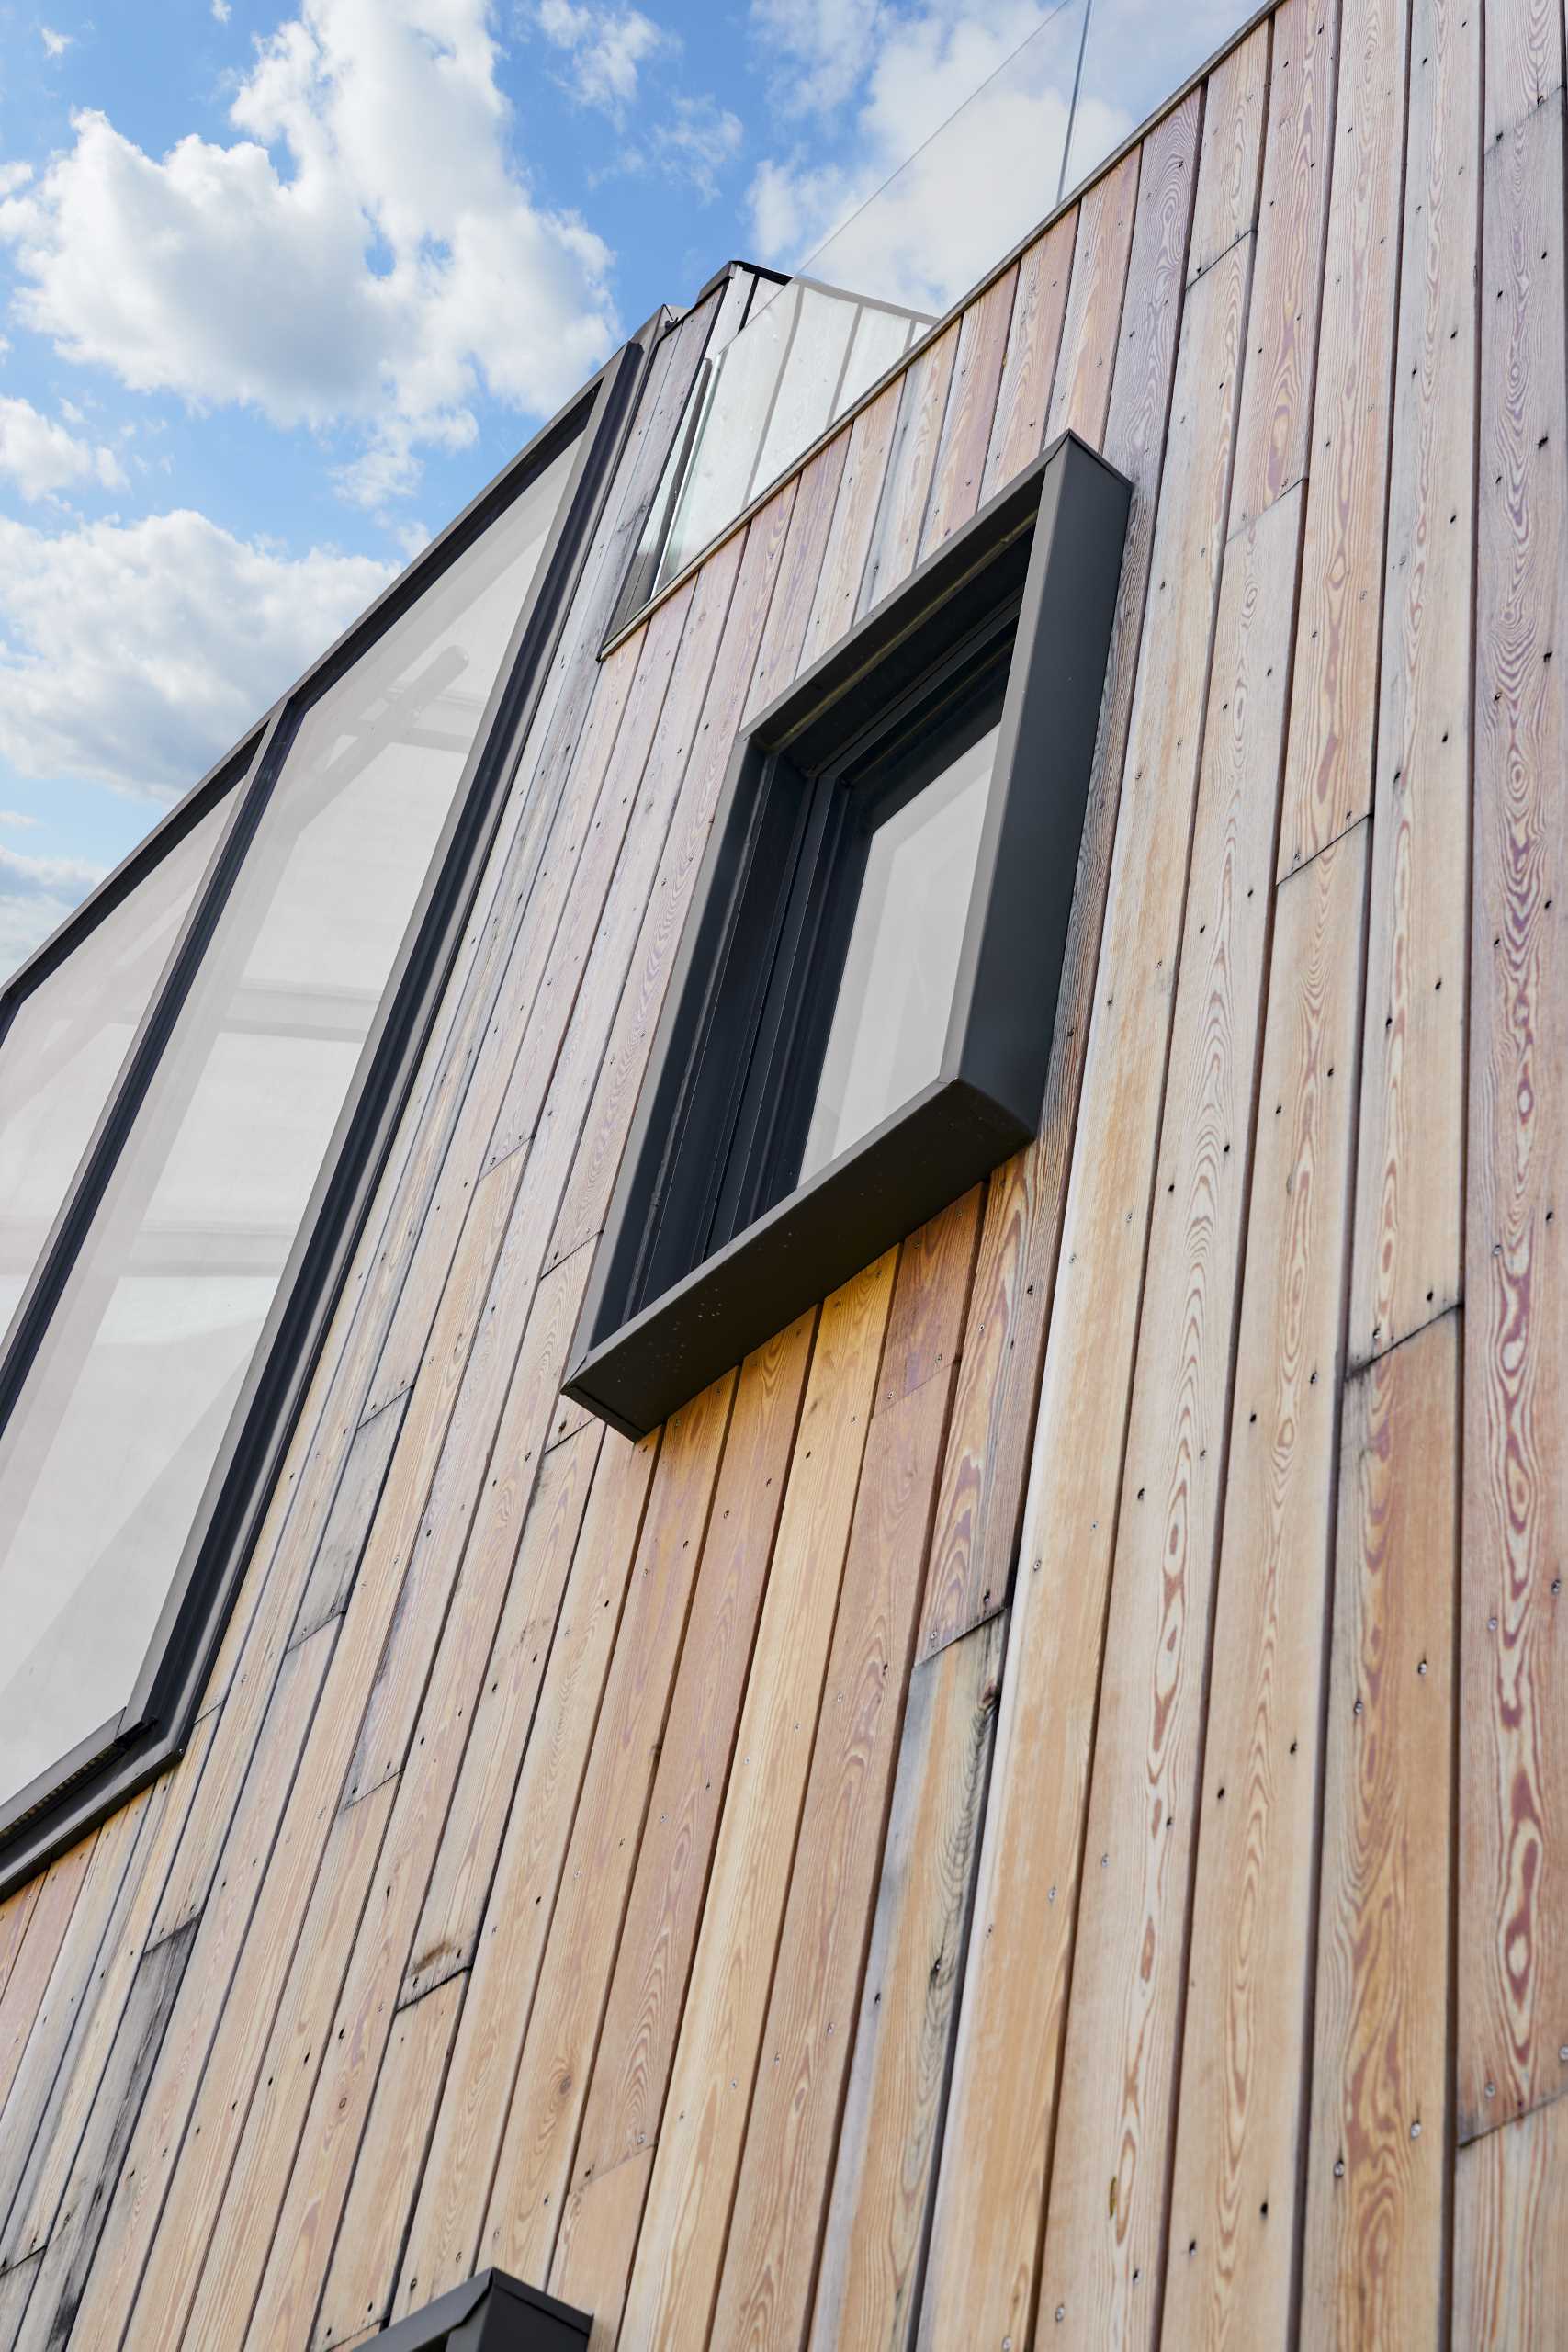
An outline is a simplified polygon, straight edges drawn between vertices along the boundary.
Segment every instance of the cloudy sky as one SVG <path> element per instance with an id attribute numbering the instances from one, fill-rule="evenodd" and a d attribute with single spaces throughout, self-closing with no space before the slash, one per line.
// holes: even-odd
<path id="1" fill-rule="evenodd" d="M 840 277 L 938 306 L 1052 203 L 1082 1 L 1000 0 L 302 0 L 293 15 L 258 0 L 50 0 L 44 12 L 0 0 L 0 973 L 27 950 L 660 300 L 680 303 L 729 254 L 797 263 L 977 89 L 983 97 L 838 252 Z M 1163 0 L 1096 0 L 1085 121 L 1101 149 L 1114 143 L 1245 12 L 1245 0 L 1199 0 L 1172 37 Z M 956 249 L 951 189 L 962 146 L 984 156 Z M 1128 80 L 1127 17 L 1140 19 L 1136 85 Z"/>

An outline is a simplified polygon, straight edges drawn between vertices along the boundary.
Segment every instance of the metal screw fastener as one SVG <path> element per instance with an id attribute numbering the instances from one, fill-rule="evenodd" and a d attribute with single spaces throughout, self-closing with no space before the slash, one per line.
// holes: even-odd
<path id="1" fill-rule="evenodd" d="M 1337 2179 L 1344 2177 L 1346 2167 L 1342 2157 L 1336 2160 L 1334 2166 L 1334 2176 Z"/>
<path id="2" fill-rule="evenodd" d="M 1419 2139 L 1421 2135 L 1422 2127 L 1419 2120 L 1413 2121 L 1410 2130 L 1410 2136 L 1413 2141 Z"/>

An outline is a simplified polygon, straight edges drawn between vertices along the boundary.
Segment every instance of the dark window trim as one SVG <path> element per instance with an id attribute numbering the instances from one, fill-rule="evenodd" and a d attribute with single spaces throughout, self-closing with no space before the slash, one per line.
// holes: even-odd
<path id="1" fill-rule="evenodd" d="M 0 1802 L 0 1898 L 143 1785 L 184 1748 L 236 1591 L 412 1087 L 503 813 L 507 795 L 630 423 L 654 334 L 633 337 L 303 675 L 265 717 L 14 978 L 0 999 L 0 1020 L 82 941 L 162 853 L 204 813 L 246 754 L 245 780 L 8 1332 L 0 1362 L 0 1431 L 5 1429 L 152 1080 L 303 714 L 486 528 L 537 473 L 573 443 L 577 453 L 549 545 L 536 571 L 413 912 L 144 1661 L 124 1710 L 28 1787 Z"/>
<path id="2" fill-rule="evenodd" d="M 1131 486 L 1076 435 L 1065 435 L 768 710 L 737 745 L 660 1022 L 580 1322 L 565 1393 L 625 1433 L 638 1437 L 773 1333 L 952 1201 L 1038 1130 L 1121 569 Z M 1018 614 L 987 811 L 940 1076 L 853 1147 L 730 1238 L 711 1216 L 714 1168 L 732 1159 L 752 1056 L 757 1051 L 795 884 L 803 796 L 968 643 L 998 626 L 1012 604 Z M 694 1262 L 704 1232 L 720 1246 Z"/>
<path id="3" fill-rule="evenodd" d="M 496 2268 L 483 2271 L 386 2329 L 377 2339 L 378 2352 L 577 2352 L 589 2342 L 592 2316 Z"/>

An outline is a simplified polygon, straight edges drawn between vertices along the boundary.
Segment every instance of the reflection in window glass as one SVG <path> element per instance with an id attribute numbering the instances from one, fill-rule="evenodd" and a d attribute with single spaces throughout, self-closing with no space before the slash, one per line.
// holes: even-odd
<path id="1" fill-rule="evenodd" d="M 196 981 L 0 1449 L 0 1798 L 18 1789 L 116 1714 L 130 1695 L 343 1106 L 574 458 L 570 447 L 304 716 Z"/>
<path id="2" fill-rule="evenodd" d="M 227 793 L 20 1003 L 0 1046 L 0 1332 L 8 1324 L 70 1187 L 233 801 Z"/>
<path id="3" fill-rule="evenodd" d="M 994 726 L 876 828 L 871 839 L 800 1172 L 802 1182 L 850 1148 L 940 1074 L 999 729 Z"/>

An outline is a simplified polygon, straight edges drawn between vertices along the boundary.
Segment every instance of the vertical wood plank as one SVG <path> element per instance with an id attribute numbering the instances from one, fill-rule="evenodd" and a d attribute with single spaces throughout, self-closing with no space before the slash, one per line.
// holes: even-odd
<path id="1" fill-rule="evenodd" d="M 426 2146 L 429 2120 L 445 2075 L 465 1988 L 464 1979 L 454 1976 L 395 2015 L 377 2086 L 374 2128 L 367 2131 L 355 2165 L 331 2267 L 308 2341 L 320 2351 L 351 2342 L 368 2326 L 380 2325 L 386 2318 L 396 2252 L 388 2256 L 389 2237 L 396 2247 L 410 2211 Z M 280 2343 L 296 2340 L 280 2336 L 265 2339 Z"/>
<path id="2" fill-rule="evenodd" d="M 1350 1380 L 1345 1396 L 1330 1678 L 1303 2297 L 1303 2324 L 1314 2344 L 1438 2346 L 1445 2342 L 1450 1907 L 1455 1589 L 1459 1502 L 1460 1324 L 1450 1314 Z"/>
<path id="3" fill-rule="evenodd" d="M 97 1833 L 93 1831 L 47 1868 L 27 1933 L 0 2001 L 0 2109 L 4 2106 L 19 2066 L 90 1866 Z"/>
<path id="4" fill-rule="evenodd" d="M 919 560 L 927 558 L 975 513 L 978 504 L 1019 276 L 1015 264 L 964 310 L 960 324 L 957 350 L 928 506 L 919 540 Z"/>
<path id="5" fill-rule="evenodd" d="M 1466 1227 L 1465 1512 L 1462 1579 L 1458 2132 L 1463 2141 L 1563 2090 L 1568 2069 L 1568 1734 L 1560 1593 L 1568 1543 L 1568 1450 L 1562 1442 L 1562 1398 L 1568 1388 L 1568 1285 L 1562 1259 L 1568 1132 L 1568 957 L 1564 951 L 1562 843 L 1568 836 L 1568 740 L 1563 649 L 1568 613 L 1568 518 L 1563 499 L 1564 322 L 1562 60 L 1558 16 L 1511 0 L 1486 9 L 1488 142 L 1484 165 L 1470 1108 Z"/>
<path id="6" fill-rule="evenodd" d="M 1287 2340 L 1304 2117 L 1323 1693 L 1337 1411 L 1343 1339 L 1368 841 L 1361 824 L 1278 888 L 1219 1574 L 1176 2147 L 1164 2324 L 1168 2340 L 1195 2346 Z"/>
<path id="7" fill-rule="evenodd" d="M 485 2261 L 531 2279 L 547 2273 L 643 1828 L 705 1547 L 720 1464 L 739 1385 L 733 1374 L 710 1389 L 705 1444 L 688 1438 L 689 1459 L 678 1486 L 657 1479 L 634 1583 L 600 1719 L 527 2031 L 523 2039 L 479 2245 Z M 750 1460 L 750 1428 L 765 1398 L 770 1364 L 750 1361 L 742 1457 Z M 675 1462 L 676 1415 L 667 1429 L 665 1457 Z"/>
<path id="8" fill-rule="evenodd" d="M 1405 115 L 1409 0 L 1344 0 L 1339 49 L 1338 84 L 1296 663 L 1279 870 L 1286 875 L 1369 811 L 1372 789 Z"/>
<path id="9" fill-rule="evenodd" d="M 1105 924 L 1036 1432 L 987 1826 L 920 2323 L 921 2346 L 939 2347 L 965 2335 L 1026 2341 L 1035 2302 L 1106 1603 L 1200 760 L 1249 276 L 1250 240 L 1191 287 L 1184 311 Z M 1010 1956 L 1015 1934 L 1030 1936 L 1034 1963 L 1020 1971 Z"/>
<path id="10" fill-rule="evenodd" d="M 810 2341 L 818 2352 L 846 2345 L 892 2352 L 908 2342 L 936 2162 L 999 1692 L 1007 1625 L 1005 1611 L 915 1667 L 911 1679 L 826 2225 Z"/>
<path id="11" fill-rule="evenodd" d="M 906 1245 L 867 1444 L 752 2106 L 741 2160 L 713 2334 L 728 2346 L 799 2346 L 809 2322 L 817 2261 L 865 1950 L 870 1930 L 956 1352 L 974 1259 L 980 1195 L 973 1191 Z M 921 1334 L 928 1377 L 909 1380 L 911 1331 Z"/>
<path id="12" fill-rule="evenodd" d="M 1332 164 L 1340 0 L 1285 0 L 1273 15 L 1269 119 L 1263 169 L 1247 369 L 1251 390 L 1237 440 L 1231 521 L 1232 532 L 1247 527 L 1279 497 L 1303 481 L 1307 471 Z"/>
<path id="13" fill-rule="evenodd" d="M 658 2131 L 801 1405 L 816 1318 L 813 1311 L 759 1351 L 743 1370 L 691 1624 L 656 1777 L 587 2097 L 573 2174 L 582 2184 L 652 2145 Z M 641 2199 L 630 2212 L 631 2236 L 618 2259 L 624 2290 Z M 613 2224 L 604 2211 L 595 2232 L 601 2245 Z"/>
<path id="14" fill-rule="evenodd" d="M 1061 343 L 1078 225 L 1078 211 L 1076 205 L 1027 249 L 1018 264 L 1018 280 L 980 494 L 982 503 L 1003 488 L 1042 451 Z"/>
<path id="15" fill-rule="evenodd" d="M 1087 1870 L 1081 1888 L 1041 2290 L 1043 2309 L 1063 2309 L 1062 2337 L 1072 2344 L 1156 2342 L 1171 2152 L 1214 1569 L 1219 1537 L 1263 1015 L 1302 505 L 1299 491 L 1278 502 L 1226 549 L 1133 1392 L 1090 1788 Z"/>
<path id="16" fill-rule="evenodd" d="M 853 420 L 809 622 L 800 653 L 800 667 L 804 672 L 853 626 L 858 595 L 900 408 L 902 378 L 891 381 Z"/>
<path id="17" fill-rule="evenodd" d="M 1095 986 L 1152 554 L 1192 198 L 1199 107 L 1188 99 L 1145 142 L 1124 302 L 1099 299 L 1084 311 L 1104 336 L 1104 375 L 1115 374 L 1103 450 L 1134 485 L 1066 955 L 1039 1139 L 991 1176 L 950 1434 L 919 1643 L 926 1657 L 1004 1605 L 1012 1576 Z M 1085 215 L 1073 272 L 1101 268 L 1083 237 L 1100 235 Z M 1087 382 L 1100 378 L 1086 351 L 1081 365 Z M 1081 431 L 1087 419 L 1074 408 L 1066 420 Z"/>
<path id="18" fill-rule="evenodd" d="M 897 586 L 915 566 L 958 348 L 961 322 L 956 321 L 908 367 L 903 377 L 898 416 L 856 606 L 857 619 Z"/>
<path id="19" fill-rule="evenodd" d="M 1391 472 L 1382 659 L 1349 1346 L 1353 1364 L 1404 1339 L 1459 1301 L 1461 1283 L 1474 504 L 1478 199 L 1480 182 L 1481 13 L 1469 0 L 1416 0 L 1412 17 L 1408 159 Z"/>
<path id="20" fill-rule="evenodd" d="M 638 1541 L 659 1445 L 655 1436 L 636 1446 L 606 1439 L 571 1563 L 566 1593 L 548 1641 L 529 1646 L 525 1661 L 538 1698 L 522 1716 L 526 1736 L 491 1883 L 470 1885 L 454 1910 L 449 1887 L 421 1918 L 403 1997 L 422 1997 L 448 1973 L 471 1972 L 411 2231 L 407 2267 L 422 2275 L 412 2301 L 423 2302 L 468 2272 L 504 2116 L 504 2103 L 541 1962 L 564 1856 Z"/>
<path id="21" fill-rule="evenodd" d="M 149 1928 L 199 1778 L 217 1717 L 209 1713 L 198 1724 L 182 1762 L 153 1789 L 148 1838 L 118 1914 L 111 1924 L 88 2001 L 81 2004 L 71 2043 L 63 2057 L 48 2111 L 18 2183 L 0 2245 L 0 2268 L 37 2252 L 47 2240 L 86 2122 L 102 2086 L 107 2060 L 141 1958 L 150 1939 Z"/>
<path id="22" fill-rule="evenodd" d="M 629 2290 L 621 2342 L 626 2348 L 688 2336 L 702 2342 L 711 2315 L 752 2085 L 886 1321 L 897 1253 L 890 1252 L 824 1305 L 720 1826 L 712 1875 Z"/>
<path id="23" fill-rule="evenodd" d="M 1557 2100 L 1459 2149 L 1456 2167 L 1453 2343 L 1472 2352 L 1531 2352 L 1559 2341 L 1568 2301 L 1568 2234 L 1562 2222 L 1568 2194 L 1568 2105 Z"/>
<path id="24" fill-rule="evenodd" d="M 1198 187 L 1188 261 L 1189 283 L 1201 276 L 1258 224 L 1260 170 L 1269 85 L 1270 23 L 1264 21 L 1217 64 L 1205 84 L 1202 139 L 1199 161 Z"/>
<path id="25" fill-rule="evenodd" d="M 1134 150 L 1082 196 L 1078 208 L 1077 234 L 1059 357 L 1049 405 L 1045 441 L 1070 428 L 1097 447 L 1105 430 L 1111 392 L 1142 174 L 1156 140 Z"/>

